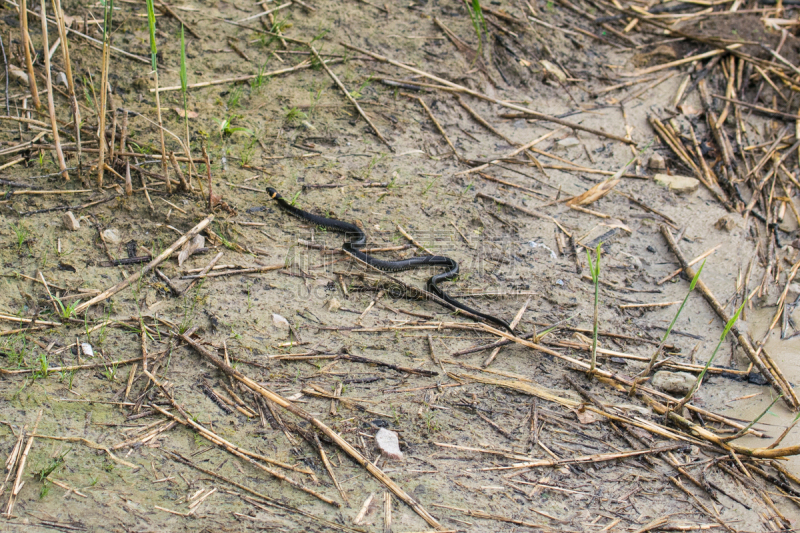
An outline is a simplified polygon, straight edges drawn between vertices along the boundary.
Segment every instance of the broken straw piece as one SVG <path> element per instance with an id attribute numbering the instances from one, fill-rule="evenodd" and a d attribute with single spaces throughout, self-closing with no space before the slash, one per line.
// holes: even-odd
<path id="1" fill-rule="evenodd" d="M 391 459 L 402 460 L 404 456 L 400 450 L 398 437 L 397 433 L 382 428 L 378 430 L 375 436 L 375 440 L 378 447 L 384 456 Z"/>

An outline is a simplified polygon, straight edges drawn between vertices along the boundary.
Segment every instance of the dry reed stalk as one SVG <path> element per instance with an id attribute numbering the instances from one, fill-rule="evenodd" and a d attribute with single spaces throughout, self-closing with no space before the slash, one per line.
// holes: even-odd
<path id="1" fill-rule="evenodd" d="M 191 25 L 190 25 L 178 14 L 168 5 L 164 3 L 160 0 L 156 0 L 158 8 L 164 13 L 169 15 L 175 19 L 184 26 L 186 30 L 196 38 L 199 39 L 203 39 Z"/>
<path id="2" fill-rule="evenodd" d="M 106 143 L 105 132 L 106 122 L 108 71 L 110 60 L 110 34 L 104 37 L 103 44 L 101 72 L 100 102 L 98 111 L 99 123 L 97 134 L 99 146 L 97 185 L 100 189 L 103 185 L 105 167 L 105 159 Z"/>
<path id="3" fill-rule="evenodd" d="M 510 159 L 523 152 L 530 149 L 537 144 L 558 133 L 565 128 L 559 128 L 559 129 L 549 132 L 512 151 L 497 157 L 493 159 L 488 163 L 483 164 L 464 171 L 461 171 L 454 174 L 456 176 L 469 174 L 482 171 L 500 160 Z"/>
<path id="4" fill-rule="evenodd" d="M 371 463 L 357 450 L 337 433 L 311 414 L 245 376 L 225 363 L 218 357 L 196 341 L 184 334 L 180 337 L 190 345 L 207 360 L 226 374 L 242 383 L 265 398 L 279 405 L 296 416 L 309 422 L 332 440 L 347 454 L 379 481 L 389 488 L 399 499 L 408 505 L 431 526 L 438 529 L 442 529 L 441 524 L 426 510 L 408 494 L 377 467 Z"/>
<path id="5" fill-rule="evenodd" d="M 61 42 L 61 46 L 65 69 L 65 75 L 67 80 L 70 105 L 72 111 L 76 142 L 78 175 L 81 180 L 81 128 L 80 130 L 81 117 L 76 94 L 71 62 L 66 28 L 65 24 L 63 11 L 61 5 L 61 0 L 52 0 L 55 17 Z"/>
<path id="6" fill-rule="evenodd" d="M 307 46 L 316 59 L 339 88 L 341 89 L 345 96 L 369 125 L 376 135 L 387 147 L 394 152 L 395 150 L 385 137 L 381 133 L 371 120 L 366 114 L 344 85 L 320 56 L 312 44 L 308 43 Z"/>
<path id="7" fill-rule="evenodd" d="M 420 97 L 404 93 L 400 93 L 404 96 L 417 100 L 423 108 L 452 151 L 457 160 L 464 161 L 464 160 L 459 154 L 449 137 L 424 100 Z"/>
<path id="8" fill-rule="evenodd" d="M 48 36 L 46 14 L 46 0 L 41 0 L 42 19 L 42 33 L 43 47 L 44 51 L 43 56 L 45 65 L 47 90 L 48 108 L 54 143 L 58 162 L 61 174 L 65 181 L 69 181 L 69 176 L 60 143 L 60 139 L 58 131 L 58 122 L 56 118 L 55 111 L 52 82 L 50 58 L 48 43 Z"/>
<path id="9" fill-rule="evenodd" d="M 196 430 L 199 434 L 237 457 L 261 470 L 286 483 L 335 507 L 342 507 L 339 503 L 315 491 L 304 486 L 298 482 L 276 470 L 266 466 L 252 457 L 256 457 L 260 460 L 268 459 L 263 456 L 249 452 L 226 440 L 193 420 L 175 401 L 172 397 L 168 395 L 162 383 L 154 376 L 148 372 L 144 371 L 148 376 L 164 393 L 176 409 L 182 414 L 183 420 L 177 416 L 156 405 L 152 406 L 155 410 L 168 417 L 174 422 L 189 426 Z"/>
<path id="10" fill-rule="evenodd" d="M 800 445 L 796 445 L 778 449 L 760 448 L 750 448 L 734 444 L 725 444 L 724 439 L 705 428 L 681 416 L 647 395 L 641 394 L 642 387 L 638 387 L 637 394 L 659 414 L 666 414 L 670 419 L 689 430 L 697 437 L 717 445 L 726 450 L 734 450 L 738 453 L 749 456 L 763 458 L 773 458 L 800 454 Z M 554 351 L 542 346 L 511 335 L 487 325 L 482 324 L 483 329 L 497 335 L 571 363 L 586 373 L 590 367 L 588 363 Z M 625 420 L 620 417 L 592 408 L 592 410 L 612 420 L 617 420 L 634 425 L 669 438 L 680 438 L 676 435 L 658 426 L 647 425 L 634 420 Z M 596 378 L 627 387 L 634 387 L 634 379 L 602 369 L 596 369 L 594 374 Z M 468 378 L 486 383 L 493 383 L 531 394 L 532 387 L 522 384 L 518 385 L 510 382 L 502 382 L 473 376 L 459 375 L 458 377 Z M 566 399 L 554 397 L 551 393 L 540 397 L 546 399 L 563 403 Z M 646 389 L 647 393 L 658 397 L 664 394 L 652 389 Z M 689 409 L 698 410 L 694 406 L 686 405 Z M 541 391 L 536 390 L 534 395 L 540 395 Z"/>
<path id="11" fill-rule="evenodd" d="M 169 178 L 164 132 L 160 98 L 158 88 L 158 72 L 157 68 L 154 72 L 154 76 L 155 96 L 157 112 L 157 118 L 159 127 L 161 151 L 161 157 L 162 171 L 168 195 L 172 193 L 172 186 Z M 187 155 L 189 158 L 191 154 L 187 150 Z"/>
<path id="12" fill-rule="evenodd" d="M 200 277 L 196 278 L 189 282 L 185 288 L 179 291 L 174 295 L 179 296 L 185 294 L 189 290 L 197 283 L 199 279 L 204 279 L 210 270 L 212 270 L 223 254 L 223 252 L 219 252 L 209 263 L 206 267 L 201 270 L 199 275 Z"/>
<path id="13" fill-rule="evenodd" d="M 192 190 L 191 187 L 190 182 L 187 181 L 181 170 L 177 160 L 174 154 L 171 150 L 169 153 L 169 158 L 174 170 L 178 176 L 182 188 L 187 192 Z M 189 180 L 191 180 L 191 162 L 188 166 L 188 170 L 190 173 Z"/>
<path id="14" fill-rule="evenodd" d="M 133 283 L 166 259 L 186 242 L 199 233 L 213 221 L 214 215 L 209 215 L 175 242 L 157 257 L 155 258 L 143 268 L 116 285 L 75 308 L 74 313 L 77 314 L 100 302 L 105 300 Z"/>
<path id="15" fill-rule="evenodd" d="M 511 145 L 515 145 L 519 144 L 510 139 L 500 132 L 484 119 L 461 98 L 461 95 L 456 93 L 457 102 L 468 112 L 473 119 L 490 132 L 501 138 Z"/>
<path id="16" fill-rule="evenodd" d="M 306 517 L 310 519 L 321 523 L 333 530 L 341 530 L 353 533 L 362 533 L 362 530 L 353 529 L 321 518 L 297 508 L 292 507 L 266 495 L 260 493 L 231 479 L 227 478 L 212 470 L 205 469 L 193 463 L 179 453 L 163 450 L 168 455 L 182 464 L 188 466 L 240 489 L 256 496 L 266 502 L 270 502 L 270 504 L 277 507 Z M 258 503 L 257 500 L 251 499 L 246 496 L 241 497 L 246 501 L 253 504 Z M 262 510 L 265 507 L 261 506 Z"/>
<path id="17" fill-rule="evenodd" d="M 521 320 L 529 305 L 531 300 L 532 296 L 529 296 L 524 303 L 515 316 L 510 324 L 512 330 L 516 328 Z M 482 367 L 488 367 L 494 360 L 500 351 L 502 346 L 496 346 L 492 351 L 489 356 L 484 362 Z M 428 335 L 429 342 L 430 344 L 430 335 Z"/>
<path id="18" fill-rule="evenodd" d="M 628 144 L 636 144 L 632 140 L 592 128 L 541 113 L 529 108 L 505 101 L 499 100 L 463 86 L 438 77 L 426 72 L 361 48 L 342 42 L 341 45 L 369 56 L 381 62 L 405 69 L 459 91 L 513 110 L 520 111 L 534 118 L 554 123 L 574 129 L 583 131 Z"/>
<path id="19" fill-rule="evenodd" d="M 5 478 L 2 485 L 0 485 L 0 497 L 5 491 L 5 487 L 14 472 L 14 467 L 17 463 L 18 458 L 23 446 L 25 434 L 27 430 L 27 425 L 24 425 L 18 436 L 15 444 L 10 451 L 5 463 L 5 468 L 9 471 Z"/>
<path id="20" fill-rule="evenodd" d="M 126 145 L 128 126 L 128 111 L 123 109 L 122 128 L 122 132 L 120 142 L 120 148 L 118 155 L 126 151 Z M 125 160 L 125 195 L 129 197 L 133 195 L 132 180 L 130 169 L 130 162 L 127 157 Z"/>
<path id="21" fill-rule="evenodd" d="M 317 447 L 324 466 L 332 480 L 342 499 L 345 503 L 350 504 L 345 491 L 341 486 L 334 473 L 333 468 L 321 443 L 318 434 L 314 434 L 315 443 Z"/>
<path id="22" fill-rule="evenodd" d="M 41 110 L 42 105 L 39 96 L 38 89 L 36 84 L 30 48 L 30 38 L 28 29 L 27 10 L 27 0 L 20 0 L 19 7 L 19 12 L 21 31 L 22 46 L 24 53 L 31 94 L 34 105 L 37 110 Z"/>
<path id="23" fill-rule="evenodd" d="M 800 401 L 785 377 L 777 366 L 767 363 L 753 347 L 751 343 L 737 325 L 733 325 L 731 331 L 753 364 L 757 367 L 759 371 L 779 393 L 784 395 L 784 400 L 794 409 L 800 407 Z M 662 225 L 661 232 L 671 250 L 678 259 L 688 278 L 694 278 L 695 272 L 690 266 L 677 244 L 669 229 Z M 698 280 L 696 287 L 723 322 L 727 323 L 731 318 L 702 280 Z"/>
<path id="24" fill-rule="evenodd" d="M 17 470 L 15 480 L 12 487 L 5 515 L 8 519 L 12 516 L 12 512 L 18 495 L 22 487 L 23 483 L 22 479 L 28 455 L 33 444 L 37 428 L 42 417 L 44 408 L 41 408 L 39 412 L 36 420 L 25 448 L 17 463 Z"/>
<path id="25" fill-rule="evenodd" d="M 257 74 L 220 79 L 206 82 L 199 82 L 187 85 L 187 89 L 234 83 L 252 80 L 260 76 L 265 77 L 271 77 L 282 74 L 312 67 L 311 61 L 306 60 L 295 66 L 268 72 Z M 160 92 L 182 90 L 181 85 L 173 86 L 161 87 L 157 90 Z M 340 59 L 326 61 L 329 63 L 336 63 L 343 61 Z M 150 92 L 154 92 L 154 89 L 150 89 Z"/>
<path id="26" fill-rule="evenodd" d="M 434 507 L 457 511 L 472 517 L 509 523 L 538 530 L 551 531 L 549 528 L 543 525 L 512 518 L 494 514 L 474 509 L 467 509 L 437 504 L 432 504 Z"/>

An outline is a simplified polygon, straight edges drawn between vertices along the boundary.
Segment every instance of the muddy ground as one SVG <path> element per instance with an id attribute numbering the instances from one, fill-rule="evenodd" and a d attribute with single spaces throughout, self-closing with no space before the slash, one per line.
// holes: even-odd
<path id="1" fill-rule="evenodd" d="M 159 253 L 209 214 L 207 198 L 186 192 L 167 193 L 157 179 L 147 178 L 149 201 L 136 171 L 133 197 L 122 196 L 122 182 L 107 171 L 104 191 L 96 191 L 91 154 L 83 156 L 83 173 L 93 191 L 74 194 L 17 194 L 0 200 L 0 313 L 65 323 L 56 329 L 4 321 L 3 330 L 23 329 L 0 337 L 1 367 L 29 372 L 0 378 L 0 453 L 9 455 L 24 424 L 30 428 L 42 412 L 13 514 L 1 527 L 7 531 L 335 531 L 337 526 L 383 532 L 385 487 L 333 445 L 322 442 L 342 491 L 335 488 L 316 448 L 279 422 L 252 394 L 236 387 L 251 416 L 210 397 L 208 386 L 227 399 L 231 381 L 175 336 L 190 328 L 220 356 L 225 345 L 236 369 L 317 416 L 379 466 L 450 531 L 524 531 L 527 527 L 441 507 L 469 509 L 565 531 L 639 531 L 670 525 L 717 524 L 698 501 L 736 531 L 775 531 L 775 512 L 742 483 L 713 468 L 705 474 L 719 495 L 716 502 L 692 486 L 697 502 L 668 480 L 677 473 L 660 460 L 632 459 L 526 470 L 519 476 L 485 468 L 511 465 L 524 455 L 536 460 L 628 451 L 632 447 L 603 420 L 478 379 L 502 379 L 538 385 L 565 399 L 581 400 L 565 376 L 631 416 L 664 422 L 640 401 L 571 369 L 569 364 L 523 346 L 505 346 L 484 373 L 487 350 L 455 358 L 454 352 L 497 339 L 481 329 L 400 329 L 426 320 L 472 324 L 433 302 L 398 298 L 387 288 L 371 307 L 379 289 L 345 256 L 323 253 L 297 240 L 339 249 L 341 237 L 285 215 L 263 191 L 271 185 L 304 210 L 362 223 L 374 247 L 408 245 L 397 224 L 426 249 L 458 260 L 462 274 L 443 288 L 479 310 L 510 321 L 529 298 L 517 331 L 525 334 L 562 324 L 542 341 L 552 349 L 585 360 L 588 352 L 556 345 L 562 341 L 585 343 L 592 325 L 594 292 L 584 249 L 602 243 L 599 329 L 629 338 L 600 336 L 600 348 L 650 357 L 678 306 L 623 309 L 621 305 L 682 301 L 689 287 L 686 278 L 656 283 L 679 266 L 658 228 L 667 222 L 690 259 L 719 244 L 706 263 L 701 278 L 731 313 L 738 280 L 753 262 L 750 290 L 762 281 L 765 266 L 755 253 L 761 223 L 725 210 L 705 188 L 679 195 L 658 184 L 645 164 L 654 153 L 664 156 L 669 174 L 688 171 L 655 136 L 647 117 L 671 115 L 681 71 L 626 102 L 643 84 L 596 96 L 590 92 L 628 79 L 623 74 L 706 50 L 686 43 L 662 44 L 664 34 L 632 32 L 639 49 L 606 34 L 613 45 L 526 22 L 522 2 L 491 2 L 490 9 L 509 11 L 522 25 L 491 17 L 481 65 L 457 50 L 432 17 L 474 49 L 478 40 L 463 3 L 448 0 L 389 5 L 353 1 L 317 2 L 312 12 L 298 3 L 274 13 L 286 33 L 339 60 L 330 66 L 389 142 L 383 144 L 320 67 L 189 91 L 193 156 L 208 150 L 214 194 L 221 195 L 205 250 L 178 266 L 175 256 L 158 267 L 181 288 L 189 281 L 176 279 L 224 252 L 218 264 L 246 267 L 285 264 L 287 268 L 259 274 L 208 278 L 178 297 L 153 273 L 85 313 L 60 320 L 37 277 L 41 273 L 59 297 L 67 309 L 137 272 L 139 265 L 105 266 L 112 259 Z M 521 145 L 548 134 L 536 147 L 582 167 L 614 172 L 639 155 L 612 193 L 579 211 L 553 200 L 581 194 L 606 178 L 603 174 L 539 168 L 529 161 L 501 162 L 483 172 L 526 189 L 513 188 L 472 173 L 465 161 L 490 161 L 515 148 L 477 123 L 450 93 L 388 86 L 381 78 L 413 79 L 407 72 L 344 48 L 341 43 L 359 46 L 493 96 L 636 141 L 638 151 L 621 142 L 518 116 L 499 106 L 464 95 L 464 101 L 508 139 Z M 173 5 L 201 38 L 187 34 L 189 83 L 271 72 L 306 60 L 307 47 L 219 21 L 240 20 L 260 12 L 260 6 L 222 1 Z M 138 368 L 110 363 L 142 356 L 142 323 L 150 365 L 193 419 L 243 448 L 311 472 L 283 473 L 342 505 L 338 509 L 269 476 L 180 424 L 142 445 L 119 448 L 114 458 L 86 443 L 112 447 L 161 419 L 140 403 L 161 400 Z M 693 401 L 698 406 L 748 423 L 776 398 L 775 390 L 744 372 L 750 362 L 729 338 L 714 362 L 739 374 L 710 374 Z M 717 345 L 724 326 L 703 298 L 693 292 L 668 341 L 673 362 L 705 364 Z M 115 107 L 156 120 L 149 65 L 112 54 L 110 79 Z M 51 149 L 25 151 L 25 161 L 2 171 L 2 179 L 45 189 L 84 189 L 75 169 L 65 185 Z M 77 37 L 69 42 L 86 121 L 95 125 L 100 52 Z M 144 2 L 117 2 L 114 45 L 141 57 L 149 54 Z M 160 85 L 179 85 L 179 46 L 175 19 L 158 16 Z M 748 305 L 741 325 L 756 339 L 763 338 L 786 280 L 785 274 Z M 784 340 L 775 329 L 765 348 L 794 385 L 800 378 L 797 339 L 791 325 Z M 754 428 L 766 435 L 736 440 L 746 446 L 765 447 L 791 423 L 795 414 L 778 401 Z M 558 27 L 600 30 L 557 3 L 531 2 L 541 20 Z M 132 113 L 128 133 L 131 147 L 146 154 L 160 152 L 156 128 Z M 408 532 L 432 529 L 396 497 L 391 502 L 391 531 Z M 0 27 L 10 62 L 20 67 L 17 12 L 4 5 Z M 287 506 L 255 506 L 244 491 L 176 460 L 171 451 Z M 372 438 L 381 426 L 399 433 L 404 460 L 380 458 Z M 162 92 L 165 126 L 182 137 L 180 91 Z M 694 90 L 674 120 L 694 124 L 702 141 L 712 138 L 691 111 L 703 108 Z M 782 124 L 751 115 L 751 143 L 770 142 Z M 74 211 L 82 226 L 71 232 L 62 223 L 63 211 L 30 213 L 66 205 L 79 206 L 114 196 L 110 201 Z M 771 485 L 765 487 L 790 526 L 798 525 L 798 507 Z M 633 376 L 644 367 L 638 360 L 601 357 L 602 368 Z M 679 463 L 703 462 L 716 455 L 701 447 L 689 446 L 672 452 Z M 428 372 L 429 376 L 334 357 L 342 352 Z M 3 148 L 37 134 L 3 122 Z M 67 15 L 101 19 L 101 7 L 64 2 Z M 456 158 L 416 98 L 424 99 L 463 161 Z M 797 226 L 789 211 L 778 232 L 785 245 L 796 238 Z M 313 387 L 359 401 L 337 405 L 306 392 Z M 396 276 L 421 288 L 433 272 L 416 270 Z M 9 90 L 13 114 L 28 89 L 12 78 Z M 544 75 L 541 59 L 562 65 L 567 81 Z M 43 368 L 108 362 L 94 369 L 48 373 Z M 783 271 L 798 260 L 795 248 L 780 250 Z M 478 192 L 527 209 L 529 215 L 482 198 Z M 372 493 L 376 497 L 359 526 L 352 522 Z M 58 117 L 69 120 L 68 101 L 57 94 Z M 420 253 L 411 247 L 383 255 L 396 259 Z M 32 17 L 31 36 L 38 50 L 41 30 Z M 89 343 L 96 356 L 76 353 L 75 344 Z M 159 173 L 161 164 L 143 157 L 138 163 Z M 792 457 L 784 466 L 800 476 L 800 463 Z M 554 221 L 576 238 L 576 252 Z M 800 431 L 794 429 L 782 445 L 796 444 Z M 493 455 L 441 445 L 495 450 Z M 305 360 L 280 359 L 285 354 L 309 354 Z M 74 152 L 67 152 L 69 167 L 77 167 Z M 255 18 L 242 24 L 264 29 Z M 118 238 L 100 239 L 111 228 Z"/>

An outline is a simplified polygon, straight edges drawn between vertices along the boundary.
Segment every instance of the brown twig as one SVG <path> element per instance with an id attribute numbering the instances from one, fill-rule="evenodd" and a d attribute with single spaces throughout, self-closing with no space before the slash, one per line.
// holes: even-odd
<path id="1" fill-rule="evenodd" d="M 62 176 L 66 182 L 70 180 L 60 142 L 58 130 L 58 124 L 55 113 L 50 59 L 48 41 L 48 36 L 46 16 L 46 0 L 41 0 L 42 22 L 42 42 L 44 51 L 43 56 L 45 64 L 48 108 L 52 130 L 53 140 L 56 149 L 57 159 Z M 24 43 L 23 46 L 27 48 Z"/>
<path id="2" fill-rule="evenodd" d="M 800 402 L 780 370 L 774 365 L 767 366 L 760 356 L 755 350 L 749 340 L 735 323 L 730 329 L 751 361 L 778 392 L 784 395 L 784 400 L 793 408 L 800 408 Z M 677 244 L 669 229 L 662 225 L 660 229 L 669 247 L 682 266 L 687 277 L 694 278 L 695 272 L 690 266 Z M 719 317 L 726 325 L 731 318 L 703 281 L 698 279 L 696 287 Z"/>
<path id="3" fill-rule="evenodd" d="M 433 80 L 441 84 L 473 96 L 502 106 L 511 109 L 525 113 L 533 118 L 555 123 L 560 125 L 594 134 L 628 144 L 636 144 L 632 140 L 592 128 L 544 114 L 529 108 L 512 103 L 496 99 L 479 92 L 438 77 L 423 71 L 350 44 L 341 42 L 341 45 L 369 56 L 381 62 L 387 63 L 405 69 Z"/>
<path id="4" fill-rule="evenodd" d="M 172 186 L 169 178 L 165 142 L 163 122 L 160 98 L 160 93 L 158 90 L 159 80 L 157 68 L 153 70 L 155 91 L 155 97 L 160 139 L 162 172 L 166 186 L 167 193 L 172 194 Z M 192 154 L 187 153 L 187 157 Z"/>
<path id="5" fill-rule="evenodd" d="M 306 43 L 309 49 L 316 59 L 344 94 L 348 101 L 353 105 L 375 133 L 378 138 L 392 151 L 394 152 L 395 150 L 385 137 L 381 133 L 371 120 L 366 114 L 344 85 L 321 57 L 311 43 Z"/>
<path id="6" fill-rule="evenodd" d="M 172 17 L 177 21 L 193 36 L 198 39 L 202 38 L 193 27 L 189 24 L 181 17 L 168 5 L 160 0 L 157 0 L 157 5 L 160 10 L 166 14 L 170 15 Z"/>
<path id="7" fill-rule="evenodd" d="M 80 126 L 81 120 L 80 110 L 76 94 L 71 62 L 67 33 L 65 25 L 63 10 L 61 6 L 61 0 L 53 0 L 54 15 L 56 19 L 59 34 L 61 41 L 61 46 L 67 82 L 74 127 L 77 151 L 78 171 L 79 180 L 81 178 L 81 130 Z"/>
<path id="8" fill-rule="evenodd" d="M 111 28 L 104 28 L 103 45 L 101 60 L 101 68 L 100 101 L 98 111 L 98 118 L 99 124 L 97 133 L 99 148 L 97 183 L 98 188 L 102 188 L 104 180 L 104 174 L 106 169 L 105 162 L 106 140 L 105 130 L 106 126 L 106 117 L 108 97 L 108 80 L 110 61 L 111 33 Z"/>
<path id="9" fill-rule="evenodd" d="M 213 221 L 214 215 L 209 215 L 194 227 L 176 241 L 168 248 L 144 267 L 121 282 L 77 307 L 74 311 L 77 315 L 93 305 L 103 301 L 129 286 L 169 257 L 186 242 L 199 233 Z"/>
<path id="10" fill-rule="evenodd" d="M 37 110 L 41 110 L 42 105 L 39 96 L 38 89 L 36 83 L 31 54 L 30 36 L 29 35 L 27 15 L 27 0 L 20 0 L 19 5 L 19 13 L 21 34 L 22 46 L 24 53 L 31 94 L 34 105 Z"/>
<path id="11" fill-rule="evenodd" d="M 9 498 L 5 515 L 10 519 L 18 494 L 22 487 L 23 483 L 22 479 L 28 455 L 33 444 L 37 428 L 43 415 L 44 407 L 39 412 L 24 450 L 17 463 L 17 468 L 15 480 L 13 484 Z"/>
<path id="12" fill-rule="evenodd" d="M 180 337 L 205 358 L 226 374 L 236 379 L 265 398 L 279 405 L 296 416 L 312 424 L 333 441 L 347 454 L 379 481 L 385 485 L 401 500 L 408 505 L 431 526 L 438 529 L 442 529 L 441 524 L 415 500 L 378 468 L 370 462 L 350 444 L 329 427 L 309 413 L 293 404 L 279 395 L 260 385 L 229 366 L 199 343 L 184 334 Z"/>

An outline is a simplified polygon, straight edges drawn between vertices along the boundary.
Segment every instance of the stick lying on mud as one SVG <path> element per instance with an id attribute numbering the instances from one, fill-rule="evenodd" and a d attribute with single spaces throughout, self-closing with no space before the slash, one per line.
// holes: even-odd
<path id="1" fill-rule="evenodd" d="M 785 377 L 777 366 L 764 361 L 755 350 L 750 342 L 736 324 L 730 330 L 736 337 L 741 347 L 759 371 L 784 398 L 788 405 L 797 410 L 800 406 L 800 402 Z M 695 272 L 689 265 L 687 260 L 679 248 L 669 229 L 662 225 L 661 232 L 670 248 L 678 259 L 688 277 L 693 277 Z M 728 323 L 730 317 L 702 280 L 698 280 L 697 288 L 723 322 Z"/>
<path id="2" fill-rule="evenodd" d="M 723 439 L 711 431 L 685 418 L 649 396 L 663 397 L 665 395 L 653 389 L 646 389 L 647 395 L 640 395 L 644 401 L 659 414 L 667 415 L 672 420 L 685 428 L 696 438 L 702 439 L 723 448 L 727 453 L 734 452 L 752 457 L 765 458 L 785 457 L 800 454 L 800 445 L 795 445 L 782 448 L 751 448 L 731 443 L 725 443 Z M 588 373 L 590 365 L 585 362 L 549 349 L 545 347 L 511 335 L 487 325 L 481 324 L 484 330 L 530 348 L 553 356 L 575 365 L 576 369 Z M 596 377 L 618 383 L 626 388 L 634 386 L 633 379 L 623 375 L 603 369 L 596 368 L 592 373 Z M 609 417 L 610 415 L 604 411 L 592 409 L 596 413 Z M 458 377 L 478 380 L 475 376 L 458 375 Z M 657 426 L 653 426 L 642 429 L 652 431 Z M 480 379 L 485 383 L 490 381 L 486 379 Z"/>
<path id="3" fill-rule="evenodd" d="M 209 225 L 214 220 L 214 215 L 210 215 L 203 220 L 176 241 L 168 248 L 139 271 L 116 285 L 108 289 L 102 293 L 75 308 L 74 312 L 77 314 L 82 312 L 92 306 L 107 299 L 132 284 L 172 255 L 181 246 Z"/>
<path id="4" fill-rule="evenodd" d="M 440 523 L 417 502 L 380 469 L 371 463 L 337 433 L 312 415 L 275 393 L 260 385 L 231 367 L 199 343 L 183 333 L 180 337 L 188 344 L 215 366 L 231 377 L 236 379 L 265 398 L 279 405 L 293 414 L 311 423 L 331 439 L 346 453 L 397 496 L 401 500 L 408 505 L 431 526 L 439 530 L 443 529 Z"/>
<path id="5" fill-rule="evenodd" d="M 538 112 L 526 107 L 493 98 L 463 86 L 438 77 L 423 71 L 361 48 L 342 42 L 341 45 L 369 56 L 381 62 L 387 63 L 405 69 L 433 80 L 442 84 L 478 98 L 500 105 L 507 108 L 522 112 L 534 118 L 562 125 L 573 129 L 580 130 L 627 144 L 636 144 L 634 141 L 599 130 L 561 119 Z"/>

